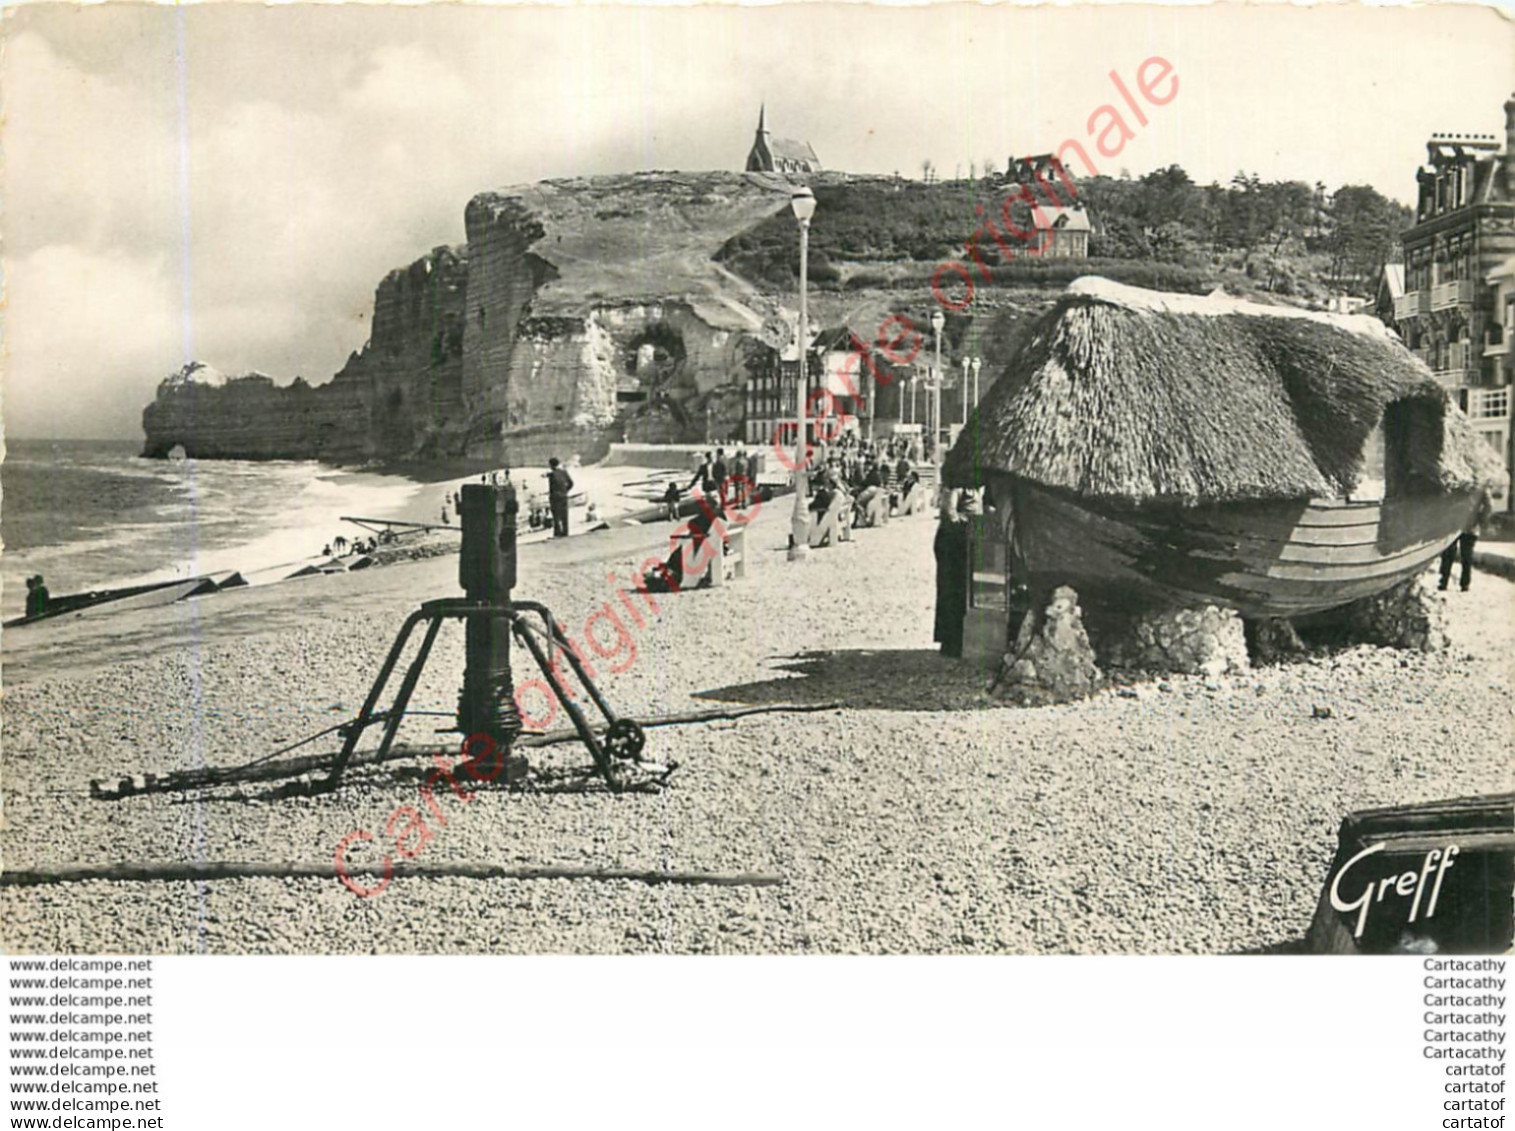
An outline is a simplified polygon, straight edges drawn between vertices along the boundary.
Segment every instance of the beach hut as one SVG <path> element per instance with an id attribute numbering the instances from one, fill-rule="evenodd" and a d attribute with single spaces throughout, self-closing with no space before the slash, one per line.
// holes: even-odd
<path id="1" fill-rule="evenodd" d="M 999 556 L 1009 577 L 1040 594 L 1068 584 L 1085 600 L 1132 606 L 1233 608 L 1246 617 L 1296 617 L 1376 595 L 1423 570 L 1461 529 L 1485 488 L 1498 498 L 1509 486 L 1498 456 L 1480 439 L 1429 370 L 1375 319 L 1262 305 L 1222 295 L 1161 294 L 1087 277 L 1076 281 L 1041 320 L 972 416 L 944 466 L 947 487 L 985 487 L 997 519 L 974 553 L 972 605 L 1003 605 L 1006 578 L 982 567 Z"/>

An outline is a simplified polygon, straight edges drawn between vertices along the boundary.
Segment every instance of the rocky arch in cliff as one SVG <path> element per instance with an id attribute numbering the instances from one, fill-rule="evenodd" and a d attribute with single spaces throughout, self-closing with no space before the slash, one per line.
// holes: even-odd
<path id="1" fill-rule="evenodd" d="M 625 437 L 632 442 L 678 442 L 691 434 L 691 419 L 684 402 L 690 391 L 687 380 L 688 350 L 681 332 L 666 320 L 660 319 L 649 323 L 627 341 L 623 355 L 626 380 L 620 383 L 617 393 L 618 406 L 626 413 Z"/>

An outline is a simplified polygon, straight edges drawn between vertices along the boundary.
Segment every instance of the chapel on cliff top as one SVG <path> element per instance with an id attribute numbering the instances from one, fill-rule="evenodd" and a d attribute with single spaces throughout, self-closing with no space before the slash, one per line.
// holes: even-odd
<path id="1" fill-rule="evenodd" d="M 813 149 L 808 142 L 772 136 L 765 126 L 765 105 L 760 107 L 760 113 L 754 142 L 747 158 L 745 169 L 749 172 L 805 173 L 820 172 L 821 165 Z"/>

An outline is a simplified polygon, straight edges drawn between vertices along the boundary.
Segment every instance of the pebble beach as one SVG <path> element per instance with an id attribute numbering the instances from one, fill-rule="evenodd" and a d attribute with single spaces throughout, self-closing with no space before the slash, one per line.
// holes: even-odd
<path id="1" fill-rule="evenodd" d="M 765 506 L 746 529 L 748 575 L 724 588 L 657 596 L 638 627 L 617 595 L 640 564 L 666 549 L 667 528 L 634 528 L 522 548 L 517 597 L 545 602 L 576 640 L 597 609 L 618 610 L 634 647 L 594 661 L 601 688 L 620 712 L 638 718 L 762 704 L 842 704 L 819 712 L 766 714 L 649 731 L 649 756 L 680 764 L 661 793 L 614 795 L 581 775 L 589 755 L 572 743 L 529 752 L 542 778 L 523 787 L 473 786 L 471 801 L 439 792 L 443 814 L 415 861 L 775 875 L 775 887 L 656 886 L 628 880 L 398 878 L 367 899 L 331 879 L 273 877 L 170 883 L 101 881 L 0 888 L 1 941 L 9 953 L 1076 953 L 1215 954 L 1289 950 L 1309 925 L 1344 814 L 1354 809 L 1511 789 L 1515 586 L 1480 572 L 1469 594 L 1447 593 L 1451 648 L 1431 655 L 1362 647 L 1213 679 L 1179 676 L 1113 687 L 1079 703 L 1030 709 L 1007 706 L 986 692 L 992 673 L 938 656 L 932 643 L 932 517 L 900 519 L 794 564 L 786 562 L 787 499 Z M 396 849 L 384 826 L 399 806 L 418 806 L 427 761 L 356 768 L 332 795 L 276 799 L 265 785 L 94 801 L 89 781 L 249 761 L 354 715 L 402 620 L 421 600 L 458 594 L 456 555 L 182 601 L 168 608 L 90 615 L 5 631 L 3 867 L 202 861 L 328 864 L 347 833 L 369 830 L 366 861 Z M 462 677 L 462 632 L 444 629 L 412 707 L 450 713 Z M 458 754 L 445 716 L 409 718 L 400 741 Z M 536 676 L 518 649 L 517 680 Z"/>

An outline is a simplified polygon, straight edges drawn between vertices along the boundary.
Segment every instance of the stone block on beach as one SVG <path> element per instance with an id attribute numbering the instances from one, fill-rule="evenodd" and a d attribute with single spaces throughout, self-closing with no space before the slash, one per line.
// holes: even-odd
<path id="1" fill-rule="evenodd" d="M 1243 621 L 1234 611 L 1212 605 L 1201 608 L 1148 609 L 1108 617 L 1100 624 L 1099 654 L 1106 667 L 1155 673 L 1203 675 L 1214 678 L 1229 672 L 1248 671 L 1249 665 Z"/>
<path id="2" fill-rule="evenodd" d="M 1445 604 L 1433 590 L 1429 573 L 1404 582 L 1377 596 L 1356 601 L 1342 608 L 1341 623 L 1351 643 L 1371 644 L 1423 652 L 1441 651 L 1448 646 Z"/>
<path id="3" fill-rule="evenodd" d="M 1054 590 L 1047 605 L 1024 621 L 1012 653 L 1006 655 L 998 687 L 1009 698 L 1024 705 L 1043 705 L 1085 697 L 1093 692 L 1104 680 L 1084 627 L 1076 591 L 1064 585 Z"/>
<path id="4" fill-rule="evenodd" d="M 1251 658 L 1257 664 L 1272 664 L 1289 661 L 1303 655 L 1308 651 L 1308 647 L 1291 621 L 1285 618 L 1273 618 L 1269 617 L 1245 622 Z"/>

